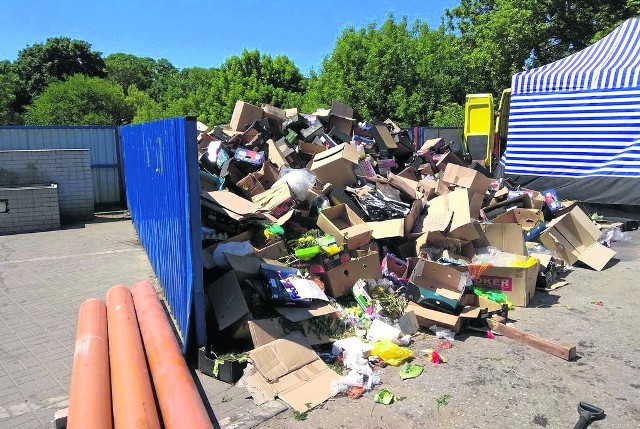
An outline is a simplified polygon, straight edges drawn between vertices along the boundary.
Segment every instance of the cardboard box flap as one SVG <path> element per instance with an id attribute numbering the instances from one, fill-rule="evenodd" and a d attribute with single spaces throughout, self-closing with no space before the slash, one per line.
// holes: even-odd
<path id="1" fill-rule="evenodd" d="M 517 223 L 524 229 L 530 229 L 534 227 L 540 219 L 541 210 L 516 208 L 503 213 L 492 220 L 492 223 Z"/>
<path id="2" fill-rule="evenodd" d="M 353 108 L 337 100 L 333 99 L 332 102 L 330 112 L 331 114 L 347 118 L 353 118 L 354 113 Z"/>
<path id="3" fill-rule="evenodd" d="M 357 164 L 358 160 L 358 155 L 356 147 L 350 144 L 344 143 L 317 154 L 314 156 L 313 161 L 314 166 L 321 166 L 327 164 L 331 162 L 336 158 L 341 158 L 341 157 L 354 164 Z"/>
<path id="4" fill-rule="evenodd" d="M 258 372 L 268 381 L 272 382 L 318 359 L 318 355 L 310 348 L 308 343 L 300 331 L 295 331 L 286 337 L 272 342 L 257 348 L 249 352 L 249 357 L 254 364 Z"/>
<path id="5" fill-rule="evenodd" d="M 233 271 L 229 271 L 216 281 L 211 284 L 207 287 L 207 294 L 211 302 L 219 329 L 223 330 L 244 317 L 249 311 L 235 274 Z"/>
<path id="6" fill-rule="evenodd" d="M 421 217 L 416 221 L 413 231 L 417 233 L 438 232 L 446 232 L 450 225 L 453 217 L 453 212 L 449 211 L 430 213 L 427 216 Z"/>
<path id="7" fill-rule="evenodd" d="M 401 218 L 399 219 L 392 219 L 383 221 L 373 222 L 368 222 L 365 224 L 373 230 L 372 237 L 377 240 L 386 238 L 399 237 L 403 237 L 405 229 L 405 219 Z"/>
<path id="8" fill-rule="evenodd" d="M 504 252 L 523 256 L 527 256 L 527 252 L 522 228 L 519 224 L 505 223 L 494 224 L 487 224 L 483 227 L 488 245 L 495 247 Z"/>
<path id="9" fill-rule="evenodd" d="M 327 367 L 328 366 L 318 358 L 318 360 L 306 366 L 294 374 L 290 374 L 286 377 L 291 377 L 293 386 L 279 393 L 278 396 L 296 411 L 303 412 L 324 402 L 333 396 L 331 389 L 332 382 L 338 379 L 339 375 L 334 371 Z"/>
<path id="10" fill-rule="evenodd" d="M 413 312 L 418 320 L 418 324 L 422 327 L 428 328 L 432 326 L 438 326 L 448 328 L 457 333 L 460 333 L 461 324 L 461 320 L 459 316 L 449 314 L 425 308 L 413 302 L 409 302 L 407 308 L 405 309 L 405 313 L 409 312 Z"/>
<path id="11" fill-rule="evenodd" d="M 450 267 L 430 261 L 419 259 L 411 275 L 409 280 L 416 285 L 422 288 L 430 290 L 448 298 L 456 300 L 460 299 L 464 281 L 462 277 L 462 273 Z"/>
<path id="12" fill-rule="evenodd" d="M 379 137 L 383 141 L 377 142 L 378 144 L 382 143 L 386 148 L 391 149 L 397 149 L 397 145 L 395 141 L 391 135 L 386 125 L 382 124 L 383 125 L 374 125 L 375 131 Z"/>
<path id="13" fill-rule="evenodd" d="M 205 192 L 201 193 L 202 197 L 218 206 L 231 217 L 251 215 L 258 213 L 262 207 L 248 200 L 228 191 L 214 191 L 212 192 Z"/>
<path id="14" fill-rule="evenodd" d="M 334 307 L 327 303 L 322 301 L 314 300 L 308 308 L 300 307 L 275 307 L 276 311 L 292 322 L 298 322 L 316 317 L 332 314 L 338 312 Z"/>
<path id="15" fill-rule="evenodd" d="M 475 170 L 455 164 L 449 163 L 446 167 L 442 177 L 442 180 L 447 183 L 452 184 L 473 190 L 474 192 L 484 194 L 491 184 L 493 180 L 485 176 L 481 173 Z"/>
<path id="16" fill-rule="evenodd" d="M 609 248 L 599 243 L 594 243 L 579 255 L 579 260 L 590 267 L 600 272 L 612 258 L 616 256 L 616 252 Z"/>

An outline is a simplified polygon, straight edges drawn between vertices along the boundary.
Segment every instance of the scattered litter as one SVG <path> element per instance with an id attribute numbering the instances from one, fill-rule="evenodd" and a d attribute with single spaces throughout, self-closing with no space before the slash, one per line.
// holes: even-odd
<path id="1" fill-rule="evenodd" d="M 396 396 L 388 389 L 387 388 L 383 388 L 378 392 L 377 392 L 374 398 L 375 402 L 378 403 L 385 405 L 388 405 L 392 403 L 396 400 Z"/>
<path id="2" fill-rule="evenodd" d="M 400 377 L 404 380 L 412 378 L 416 378 L 422 374 L 424 368 L 420 365 L 410 363 L 406 363 L 401 366 L 399 371 Z"/>

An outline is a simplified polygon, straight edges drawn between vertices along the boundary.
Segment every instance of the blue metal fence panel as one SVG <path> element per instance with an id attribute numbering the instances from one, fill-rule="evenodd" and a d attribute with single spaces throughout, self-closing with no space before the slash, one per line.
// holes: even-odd
<path id="1" fill-rule="evenodd" d="M 463 140 L 463 129 L 460 127 L 413 127 L 407 129 L 408 132 L 413 141 L 417 143 L 418 148 L 423 144 L 425 140 L 430 139 L 438 138 L 442 137 L 446 143 L 453 142 L 455 147 L 461 147 Z"/>
<path id="2" fill-rule="evenodd" d="M 194 120 L 182 118 L 174 118 L 165 120 L 120 127 L 128 205 L 136 229 L 162 287 L 183 342 L 183 352 L 187 347 L 192 309 L 195 322 L 196 340 L 200 346 L 206 341 L 202 263 L 201 230 L 196 124 Z"/>
<path id="3" fill-rule="evenodd" d="M 0 150 L 7 150 L 78 149 L 90 149 L 94 194 L 94 204 L 99 205 L 123 205 L 125 201 L 123 185 L 120 152 L 116 126 L 1 126 L 0 131 Z"/>

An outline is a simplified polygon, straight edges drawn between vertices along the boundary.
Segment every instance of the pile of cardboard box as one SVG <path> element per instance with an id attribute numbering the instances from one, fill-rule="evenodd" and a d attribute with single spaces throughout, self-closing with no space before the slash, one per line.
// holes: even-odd
<path id="1" fill-rule="evenodd" d="M 556 268 L 579 262 L 600 271 L 616 253 L 598 242 L 600 231 L 578 204 L 560 204 L 555 193 L 522 189 L 492 178 L 479 162 L 466 162 L 440 138 L 415 145 L 407 133 L 390 120 L 380 123 L 357 123 L 352 108 L 334 100 L 331 107 L 304 116 L 296 109 L 283 110 L 269 105 L 259 107 L 238 100 L 229 126 L 210 128 L 200 124 L 198 138 L 203 231 L 203 250 L 208 311 L 209 350 L 254 348 L 248 355 L 252 364 L 242 380 L 259 403 L 278 396 L 300 412 L 331 397 L 329 385 L 336 376 L 310 347 L 332 342 L 331 334 L 314 329 L 314 319 L 338 319 L 358 280 L 388 278 L 387 293 L 401 295 L 407 300 L 406 313 L 414 315 L 419 327 L 441 326 L 457 332 L 469 325 L 482 326 L 482 320 L 496 313 L 506 316 L 508 306 L 475 294 L 474 289 L 499 292 L 516 307 L 528 306 L 538 287 L 549 288 L 557 279 Z M 278 273 L 285 287 L 267 273 Z"/>

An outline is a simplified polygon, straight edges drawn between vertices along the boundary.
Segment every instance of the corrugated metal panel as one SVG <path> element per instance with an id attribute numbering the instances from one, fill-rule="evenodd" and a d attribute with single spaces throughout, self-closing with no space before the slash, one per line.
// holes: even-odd
<path id="1" fill-rule="evenodd" d="M 121 186 L 123 182 L 119 150 L 118 129 L 114 126 L 54 126 L 32 127 L 12 126 L 10 127 L 0 127 L 0 149 L 16 150 L 35 149 L 89 149 L 91 156 L 91 165 L 93 172 L 94 204 L 99 205 L 105 205 L 124 204 L 124 191 Z"/>
<path id="2" fill-rule="evenodd" d="M 196 333 L 199 346 L 205 343 L 204 299 L 202 269 L 201 228 L 196 133 L 196 122 L 181 117 L 147 123 L 121 127 L 122 147 L 128 206 L 136 229 L 162 287 L 183 339 L 183 348 L 185 352 L 188 340 L 191 309 L 194 309 Z"/>
<path id="3" fill-rule="evenodd" d="M 456 127 L 411 127 L 413 128 L 406 128 L 413 141 L 417 143 L 418 148 L 423 144 L 425 140 L 430 139 L 438 138 L 442 137 L 446 143 L 454 142 L 454 147 L 461 147 L 463 140 L 463 129 Z M 415 137 L 417 132 L 417 138 Z"/>

